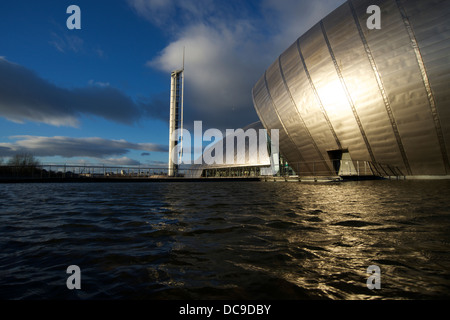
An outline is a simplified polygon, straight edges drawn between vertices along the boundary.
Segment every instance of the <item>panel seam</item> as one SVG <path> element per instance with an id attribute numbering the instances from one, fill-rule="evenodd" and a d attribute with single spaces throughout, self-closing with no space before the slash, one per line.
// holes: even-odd
<path id="1" fill-rule="evenodd" d="M 361 122 L 360 118 L 357 112 L 356 107 L 351 96 L 347 87 L 341 70 L 337 62 L 332 48 L 330 43 L 322 20 L 321 19 L 320 24 L 325 41 L 327 46 L 341 84 L 351 108 L 355 119 L 359 128 L 372 162 L 376 162 L 374 155 L 366 134 Z"/>
<path id="2" fill-rule="evenodd" d="M 338 149 L 342 149 L 342 146 L 338 137 L 330 120 L 321 100 L 314 83 L 312 79 L 307 66 L 302 52 L 299 43 L 300 39 L 298 39 L 297 42 L 297 49 L 306 75 L 312 90 L 314 94 L 319 105 L 321 111 L 336 142 Z"/>
<path id="3" fill-rule="evenodd" d="M 298 147 L 295 143 L 292 138 L 289 134 L 280 116 L 274 101 L 272 97 L 268 86 L 267 79 L 267 70 L 264 74 L 264 81 L 267 93 L 270 101 L 271 101 L 272 105 L 280 123 L 283 128 L 284 131 L 291 142 L 297 149 L 298 154 L 301 161 L 305 164 L 309 171 L 311 171 L 308 164 L 305 161 L 301 153 L 298 149 Z"/>
<path id="4" fill-rule="evenodd" d="M 424 61 L 413 29 L 408 16 L 404 7 L 400 0 L 394 0 L 399 10 L 404 24 L 408 34 L 415 54 L 422 78 L 423 83 L 427 94 L 427 97 L 437 136 L 446 174 L 448 174 L 449 165 L 449 158 L 446 149 L 446 145 L 438 113 L 434 96 L 429 80 Z"/>
<path id="5" fill-rule="evenodd" d="M 386 92 L 385 87 L 380 74 L 367 40 L 364 34 L 355 9 L 351 0 L 348 1 L 350 8 L 351 12 L 357 28 L 366 53 L 376 79 L 378 87 L 380 91 L 384 104 L 387 113 L 401 154 L 402 159 L 408 173 L 412 174 L 410 166 L 398 128 L 395 117 L 392 110 L 391 106 L 390 101 Z"/>
<path id="6" fill-rule="evenodd" d="M 325 164 L 328 170 L 331 171 L 330 166 L 329 168 L 328 164 L 319 149 L 316 142 L 313 137 L 305 123 L 305 122 L 298 109 L 298 107 L 296 103 L 293 98 L 292 94 L 287 84 L 284 73 L 281 61 L 281 56 L 279 56 L 278 60 L 281 77 L 283 81 L 283 83 L 288 94 L 291 102 L 304 128 L 312 142 L 314 148 L 320 157 L 322 161 L 324 161 Z"/>

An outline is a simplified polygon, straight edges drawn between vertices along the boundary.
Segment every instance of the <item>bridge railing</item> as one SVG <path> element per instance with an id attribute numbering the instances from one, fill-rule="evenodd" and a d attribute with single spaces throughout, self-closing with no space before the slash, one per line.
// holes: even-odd
<path id="1" fill-rule="evenodd" d="M 302 162 L 295 162 L 284 165 L 280 165 L 279 171 L 276 175 L 283 176 L 291 175 L 304 176 L 381 176 L 402 176 L 404 175 L 402 171 L 399 167 L 365 160 L 347 160 L 335 159 L 337 160 Z"/>
<path id="2" fill-rule="evenodd" d="M 224 168 L 190 167 L 179 167 L 175 175 L 177 177 L 206 177 L 261 177 L 270 175 L 277 176 L 384 176 L 402 176 L 404 175 L 400 168 L 390 165 L 358 160 L 332 160 L 328 161 L 296 162 L 288 165 L 279 165 L 276 169 L 275 173 L 267 168 L 262 171 L 262 167 L 248 166 L 243 166 Z M 58 178 L 90 178 L 94 177 L 109 178 L 159 178 L 168 176 L 168 167 L 138 166 L 85 165 L 61 164 L 41 164 L 33 166 L 0 166 L 0 178 L 31 178 L 35 179 Z"/>

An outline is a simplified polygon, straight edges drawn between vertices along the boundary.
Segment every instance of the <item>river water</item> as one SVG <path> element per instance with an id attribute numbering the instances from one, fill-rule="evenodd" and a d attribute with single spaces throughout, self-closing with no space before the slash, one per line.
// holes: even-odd
<path id="1" fill-rule="evenodd" d="M 334 299 L 450 299 L 450 181 L 402 181 L 364 181 L 335 183 L 257 182 L 104 183 L 0 184 L 0 298 L 5 299 Z M 65 282 L 71 275 L 66 272 L 69 265 L 79 265 L 81 290 L 69 290 Z M 369 289 L 367 268 L 373 264 L 380 268 L 380 289 Z"/>

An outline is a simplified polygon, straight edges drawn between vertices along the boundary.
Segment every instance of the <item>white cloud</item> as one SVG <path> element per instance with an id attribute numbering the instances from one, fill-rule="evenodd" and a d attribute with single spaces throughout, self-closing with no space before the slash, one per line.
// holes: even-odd
<path id="1" fill-rule="evenodd" d="M 105 82 L 95 81 L 92 79 L 88 81 L 88 83 L 91 87 L 92 86 L 107 87 L 111 85 L 110 84 L 109 82 Z"/>
<path id="2" fill-rule="evenodd" d="M 135 10 L 137 14 L 144 17 L 153 23 L 157 25 L 163 25 L 164 23 L 172 12 L 173 6 L 173 1 L 169 0 L 128 0 L 129 5 Z"/>
<path id="3" fill-rule="evenodd" d="M 262 0 L 262 9 L 265 19 L 275 31 L 273 40 L 275 48 L 282 47 L 281 50 L 284 50 L 300 36 L 336 8 L 345 2 L 345 0 L 322 0 L 310 1 L 288 0 Z"/>
<path id="4" fill-rule="evenodd" d="M 303 1 L 293 0 L 265 0 L 253 6 L 247 2 L 237 1 L 217 1 L 203 0 L 167 1 L 163 4 L 153 0 L 127 0 L 137 13 L 164 30 L 171 32 L 171 36 L 174 40 L 161 50 L 160 54 L 146 62 L 148 66 L 168 73 L 181 67 L 183 46 L 186 50 L 185 67 L 185 107 L 186 122 L 202 119 L 207 126 L 220 128 L 242 126 L 257 120 L 251 97 L 251 89 L 267 67 L 294 41 L 327 14 L 345 1 L 343 0 Z"/>
<path id="5" fill-rule="evenodd" d="M 61 36 L 54 32 L 51 33 L 52 40 L 48 43 L 53 46 L 59 51 L 63 53 L 70 51 L 75 53 L 82 52 L 84 49 L 84 40 L 81 38 L 75 35 L 69 35 L 65 34 Z"/>
<path id="6" fill-rule="evenodd" d="M 164 31 L 175 32 L 184 26 L 215 19 L 215 15 L 221 15 L 229 11 L 225 1 L 203 0 L 127 0 L 128 4 L 136 13 L 138 15 L 146 19 L 156 26 L 161 27 Z"/>

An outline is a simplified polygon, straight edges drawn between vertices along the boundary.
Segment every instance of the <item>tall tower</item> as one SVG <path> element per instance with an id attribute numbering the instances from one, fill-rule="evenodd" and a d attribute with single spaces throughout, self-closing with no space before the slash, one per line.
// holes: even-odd
<path id="1" fill-rule="evenodd" d="M 184 86 L 184 49 L 183 52 L 183 65 L 182 69 L 171 72 L 171 84 L 170 107 L 169 141 L 169 155 L 168 172 L 168 176 L 172 177 L 177 175 L 178 171 L 178 165 L 181 161 L 182 153 L 182 140 L 183 118 L 183 108 Z M 181 130 L 180 138 L 176 141 L 172 140 L 172 133 L 178 129 L 182 129 Z M 179 150 L 178 154 L 173 154 L 172 150 L 179 144 L 181 144 Z"/>

